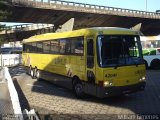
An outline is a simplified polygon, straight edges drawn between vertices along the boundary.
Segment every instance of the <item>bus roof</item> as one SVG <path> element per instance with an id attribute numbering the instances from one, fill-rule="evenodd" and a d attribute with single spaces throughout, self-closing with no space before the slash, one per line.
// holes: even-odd
<path id="1" fill-rule="evenodd" d="M 106 34 L 115 35 L 138 35 L 138 32 L 134 31 L 130 29 L 123 28 L 113 27 L 94 27 L 92 28 L 88 28 L 76 30 L 67 32 L 57 33 L 49 33 L 38 35 L 33 36 L 27 39 L 25 39 L 24 38 L 23 43 L 30 42 L 39 41 L 48 40 L 55 39 L 66 38 L 70 37 L 85 36 L 89 35 L 89 36 L 93 35 L 104 34 L 108 35 Z"/>

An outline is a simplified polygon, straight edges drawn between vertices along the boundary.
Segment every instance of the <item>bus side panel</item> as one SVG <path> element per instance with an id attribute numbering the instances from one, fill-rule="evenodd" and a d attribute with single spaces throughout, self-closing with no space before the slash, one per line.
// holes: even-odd
<path id="1" fill-rule="evenodd" d="M 66 66 L 68 65 L 69 61 L 69 56 L 59 55 L 50 55 L 50 62 L 47 67 L 47 71 L 52 72 L 56 74 L 61 74 L 59 75 L 67 76 L 66 72 L 67 74 Z"/>
<path id="2" fill-rule="evenodd" d="M 30 59 L 29 53 L 23 53 L 22 56 L 22 63 L 24 66 L 28 66 L 29 68 L 30 64 L 31 66 Z"/>
<path id="3" fill-rule="evenodd" d="M 86 80 L 86 71 L 85 66 L 86 68 L 85 63 L 85 57 L 83 56 L 71 56 L 70 59 L 70 68 L 71 76 L 73 77 L 74 76 L 78 76 L 80 80 Z"/>

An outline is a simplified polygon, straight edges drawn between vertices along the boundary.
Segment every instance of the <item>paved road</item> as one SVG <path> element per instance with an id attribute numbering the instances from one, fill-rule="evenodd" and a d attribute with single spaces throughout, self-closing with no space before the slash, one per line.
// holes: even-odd
<path id="1" fill-rule="evenodd" d="M 21 104 L 23 109 L 25 108 L 29 109 L 34 108 L 38 113 L 41 117 L 45 118 L 61 116 L 61 118 L 69 119 L 72 118 L 77 119 L 81 118 L 89 120 L 91 120 L 95 118 L 98 119 L 116 119 L 121 115 L 126 115 L 141 114 L 143 118 L 143 114 L 160 114 L 160 71 L 156 71 L 150 70 L 147 71 L 147 85 L 145 91 L 137 93 L 132 94 L 127 96 L 107 98 L 105 99 L 100 99 L 93 97 L 90 96 L 83 100 L 78 100 L 70 90 L 59 87 L 56 86 L 48 82 L 44 81 L 38 81 L 35 79 L 31 79 L 31 77 L 26 74 L 24 69 L 22 68 L 24 67 L 16 67 L 18 68 L 14 68 L 10 69 L 10 72 L 13 78 L 20 97 Z M 154 117 L 156 116 L 151 116 Z M 156 118 L 157 120 L 157 115 Z"/>

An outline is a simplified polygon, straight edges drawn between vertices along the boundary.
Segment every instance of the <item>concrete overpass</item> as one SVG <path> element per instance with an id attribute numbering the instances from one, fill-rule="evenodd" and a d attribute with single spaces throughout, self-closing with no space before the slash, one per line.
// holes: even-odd
<path id="1" fill-rule="evenodd" d="M 57 28 L 71 18 L 75 18 L 74 27 L 74 29 L 76 29 L 88 27 L 105 26 L 112 27 L 121 27 L 130 28 L 140 23 L 142 23 L 141 31 L 145 34 L 143 35 L 156 35 L 160 34 L 160 14 L 158 13 L 142 11 L 125 9 L 119 8 L 115 8 L 111 7 L 101 6 L 86 4 L 72 2 L 68 2 L 57 0 L 7 0 L 9 1 L 6 5 L 12 12 L 11 16 L 5 20 L 3 21 L 12 22 L 17 22 L 38 23 L 47 23 L 54 24 L 55 28 Z"/>
<path id="2" fill-rule="evenodd" d="M 55 29 L 53 24 L 22 24 L 24 25 L 19 25 L 9 26 L 5 28 L 1 29 L 0 30 L 0 36 L 6 41 L 4 42 L 18 41 L 22 41 L 22 40 L 31 36 L 44 33 L 55 32 Z"/>

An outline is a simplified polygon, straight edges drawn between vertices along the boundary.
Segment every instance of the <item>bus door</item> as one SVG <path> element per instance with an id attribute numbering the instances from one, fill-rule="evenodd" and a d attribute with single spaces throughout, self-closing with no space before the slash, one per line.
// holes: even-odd
<path id="1" fill-rule="evenodd" d="M 94 44 L 94 37 L 88 37 L 87 40 L 87 47 L 86 58 L 87 56 L 86 61 L 86 77 L 87 83 L 85 88 L 85 92 L 87 92 L 87 93 L 95 95 L 96 91 L 95 86 L 96 79 L 95 81 L 95 73 L 96 75 L 95 70 L 95 59 L 94 54 L 95 56 L 94 49 L 95 49 L 94 46 L 95 42 Z"/>

